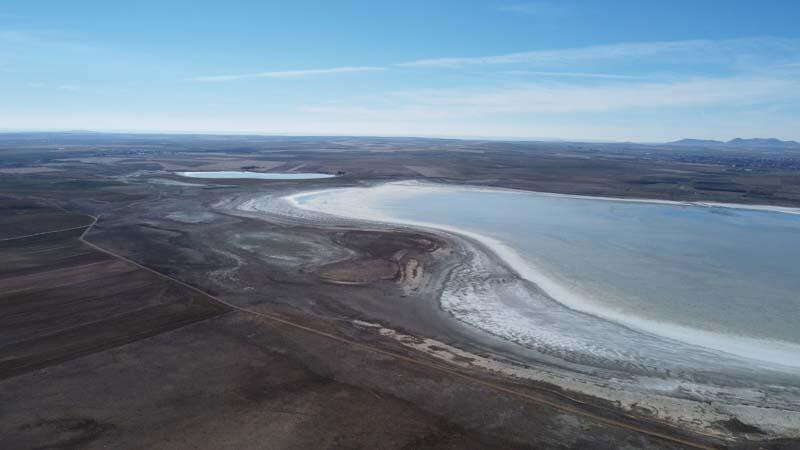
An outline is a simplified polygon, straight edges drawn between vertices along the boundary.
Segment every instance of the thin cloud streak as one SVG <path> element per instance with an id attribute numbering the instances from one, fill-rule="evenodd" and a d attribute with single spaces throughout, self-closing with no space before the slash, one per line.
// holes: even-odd
<path id="1" fill-rule="evenodd" d="M 14 30 L 0 30 L 0 41 L 4 41 L 18 43 L 30 41 L 33 39 L 30 34 L 25 32 Z"/>
<path id="2" fill-rule="evenodd" d="M 553 65 L 574 63 L 583 61 L 610 60 L 633 58 L 678 56 L 683 60 L 689 58 L 699 60 L 734 61 L 743 54 L 762 54 L 767 53 L 766 58 L 775 53 L 782 54 L 800 54 L 800 39 L 780 38 L 768 38 L 749 38 L 722 40 L 699 40 L 639 42 L 519 52 L 497 55 L 470 57 L 448 57 L 416 60 L 395 64 L 400 67 L 449 68 L 477 65 L 528 64 Z"/>
<path id="3" fill-rule="evenodd" d="M 699 79 L 662 83 L 639 83 L 621 86 L 581 86 L 541 83 L 487 92 L 472 92 L 459 90 L 447 91 L 424 91 L 411 96 L 413 102 L 434 107 L 453 108 L 476 112 L 497 113 L 537 113 L 604 112 L 636 109 L 716 105 L 749 105 L 796 97 L 800 89 L 800 80 L 784 79 L 764 79 L 731 78 L 727 79 Z"/>
<path id="4" fill-rule="evenodd" d="M 629 84 L 608 84 L 596 86 L 577 86 L 572 84 L 544 82 L 520 84 L 512 87 L 492 89 L 422 89 L 392 92 L 374 99 L 369 105 L 314 105 L 303 107 L 304 112 L 327 113 L 344 116 L 392 118 L 403 111 L 421 117 L 481 117 L 487 120 L 497 114 L 543 114 L 598 113 L 631 110 L 663 110 L 667 108 L 722 106 L 730 108 L 763 104 L 800 98 L 800 80 L 791 78 L 764 78 L 731 77 L 727 78 L 699 78 L 669 82 L 640 82 Z"/>
<path id="5" fill-rule="evenodd" d="M 517 70 L 503 71 L 502 74 L 515 75 L 525 75 L 536 76 L 557 77 L 580 78 L 622 79 L 637 80 L 645 79 L 648 77 L 620 74 L 597 73 L 581 72 L 563 72 L 541 71 Z"/>
<path id="6" fill-rule="evenodd" d="M 191 81 L 208 81 L 212 82 L 225 81 L 231 81 L 243 79 L 258 78 L 289 78 L 331 74 L 362 72 L 373 72 L 386 70 L 382 67 L 364 66 L 348 66 L 344 67 L 339 67 L 324 69 L 293 70 L 285 71 L 272 71 L 252 73 L 227 75 L 201 76 L 187 78 Z"/>
<path id="7" fill-rule="evenodd" d="M 800 53 L 800 39 L 765 37 L 721 40 L 692 40 L 625 43 L 532 51 L 473 57 L 448 57 L 425 59 L 396 63 L 391 67 L 408 68 L 454 68 L 489 65 L 523 65 L 529 67 L 546 67 L 574 65 L 583 62 L 619 60 L 640 60 L 650 58 L 677 61 L 683 64 L 694 62 L 706 63 L 720 63 L 732 66 L 746 64 L 751 67 L 780 66 L 783 61 L 794 62 Z M 258 78 L 290 78 L 342 73 L 386 71 L 388 67 L 366 66 L 345 66 L 323 69 L 269 71 L 239 74 L 198 76 L 185 78 L 190 81 L 219 82 Z M 622 79 L 642 79 L 647 77 L 629 75 L 572 71 L 553 71 L 531 70 L 526 74 L 541 76 Z M 523 71 L 505 71 L 506 74 L 524 75 Z"/>

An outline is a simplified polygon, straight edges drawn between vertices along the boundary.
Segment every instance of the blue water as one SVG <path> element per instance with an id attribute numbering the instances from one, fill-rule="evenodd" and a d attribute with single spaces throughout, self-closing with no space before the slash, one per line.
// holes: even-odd
<path id="1" fill-rule="evenodd" d="M 352 190 L 349 202 L 386 218 L 442 225 L 488 236 L 512 248 L 541 273 L 594 306 L 625 316 L 723 334 L 800 343 L 800 215 L 772 212 L 672 204 L 642 203 L 463 188 L 441 189 L 385 185 L 378 188 Z M 310 203 L 335 200 L 336 191 L 329 191 Z"/>
<path id="2" fill-rule="evenodd" d="M 703 207 L 621 202 L 475 191 L 449 191 L 416 196 L 412 203 L 398 197 L 387 201 L 380 207 L 397 217 L 451 225 L 479 232 L 509 244 L 542 271 L 589 299 L 616 310 L 652 320 L 665 321 L 712 331 L 789 341 L 800 343 L 800 216 L 780 213 Z"/>
<path id="3" fill-rule="evenodd" d="M 279 180 L 291 180 L 314 179 L 330 178 L 336 176 L 334 175 L 319 173 L 264 173 L 244 171 L 208 171 L 204 172 L 177 172 L 178 175 L 188 177 L 196 178 L 219 179 L 256 179 Z"/>

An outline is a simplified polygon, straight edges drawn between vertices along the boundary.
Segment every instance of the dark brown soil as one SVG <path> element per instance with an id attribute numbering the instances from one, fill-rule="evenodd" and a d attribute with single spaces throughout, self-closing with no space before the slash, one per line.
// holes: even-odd
<path id="1" fill-rule="evenodd" d="M 226 308 L 196 293 L 167 282 L 152 274 L 90 248 L 78 239 L 83 229 L 0 242 L 0 318 L 0 379 L 6 378 L 147 337 L 225 312 Z M 43 216 L 62 219 L 57 223 L 50 221 L 50 226 L 61 227 L 87 222 L 87 217 L 78 215 L 27 214 L 16 216 L 23 228 L 29 228 Z"/>

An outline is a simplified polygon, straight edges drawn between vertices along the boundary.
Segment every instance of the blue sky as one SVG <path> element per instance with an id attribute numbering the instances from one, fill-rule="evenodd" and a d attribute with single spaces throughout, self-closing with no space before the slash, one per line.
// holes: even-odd
<path id="1" fill-rule="evenodd" d="M 657 141 L 685 138 L 775 137 L 800 140 L 800 2 L 794 1 L 464 1 L 342 2 L 198 1 L 5 1 L 0 9 L 0 130 L 62 129 L 432 136 Z"/>

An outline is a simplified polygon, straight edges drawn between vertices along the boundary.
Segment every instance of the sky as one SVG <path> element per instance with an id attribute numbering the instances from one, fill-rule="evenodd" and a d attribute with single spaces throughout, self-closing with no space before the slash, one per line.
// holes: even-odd
<path id="1" fill-rule="evenodd" d="M 800 141 L 800 1 L 677 0 L 553 1 L 283 1 L 85 1 L 3 0 L 0 9 L 0 130 L 68 130 L 469 137 L 480 138 L 659 142 L 684 138 L 727 139 L 738 137 L 774 137 Z"/>

